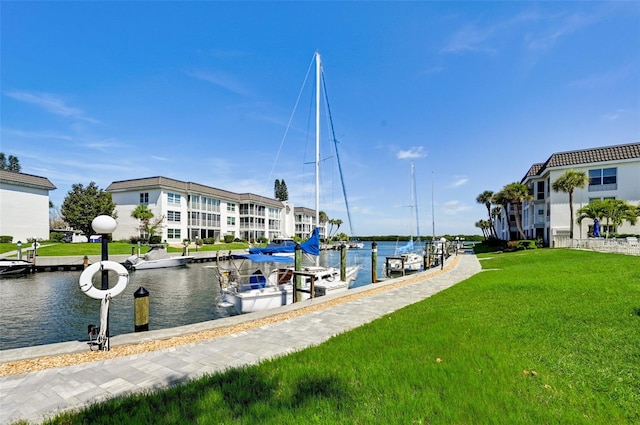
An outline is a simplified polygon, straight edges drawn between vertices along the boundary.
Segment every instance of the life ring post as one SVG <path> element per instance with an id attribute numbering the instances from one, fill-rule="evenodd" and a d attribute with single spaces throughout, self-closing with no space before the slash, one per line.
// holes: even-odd
<path id="1" fill-rule="evenodd" d="M 101 335 L 100 348 L 105 351 L 109 351 L 110 347 L 109 342 L 109 301 L 114 297 L 120 294 L 126 288 L 129 276 L 127 270 L 121 264 L 108 260 L 108 237 L 117 229 L 117 223 L 114 218 L 109 215 L 99 215 L 92 220 L 91 226 L 96 233 L 100 235 L 101 239 L 101 261 L 91 265 L 84 270 L 80 277 L 80 288 L 89 296 L 97 299 L 101 299 Z M 116 272 L 119 276 L 116 286 L 111 290 L 109 290 L 109 270 Z M 101 287 L 99 290 L 93 286 L 92 277 L 99 270 L 101 274 Z"/>

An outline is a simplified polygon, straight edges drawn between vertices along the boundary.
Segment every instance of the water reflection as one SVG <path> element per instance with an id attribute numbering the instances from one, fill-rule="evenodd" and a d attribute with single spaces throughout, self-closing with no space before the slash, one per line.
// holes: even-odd
<path id="1" fill-rule="evenodd" d="M 48 272 L 0 279 L 0 350 L 76 340 L 88 340 L 87 324 L 99 324 L 100 301 L 87 297 L 79 288 L 79 271 L 69 272 Z M 202 263 L 180 268 L 135 271 L 131 272 L 129 284 L 124 292 L 112 300 L 110 306 L 110 334 L 114 335 L 134 332 L 133 293 L 141 286 L 150 292 L 150 308 L 149 329 L 161 329 L 206 321 L 228 316 L 234 313 L 218 306 L 220 299 L 219 287 L 212 270 L 207 267 L 215 263 Z M 358 261 L 363 267 L 354 286 L 369 284 L 371 280 L 371 243 L 366 243 L 365 249 L 348 251 L 348 262 Z M 392 255 L 395 244 L 381 242 L 378 246 L 378 276 L 382 278 L 381 269 L 385 255 Z M 321 264 L 339 266 L 340 251 L 327 251 L 322 253 Z"/>

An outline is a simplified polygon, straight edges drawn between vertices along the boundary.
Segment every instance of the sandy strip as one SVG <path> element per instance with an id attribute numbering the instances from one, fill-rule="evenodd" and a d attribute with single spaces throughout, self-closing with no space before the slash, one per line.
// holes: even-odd
<path id="1" fill-rule="evenodd" d="M 139 354 L 213 339 L 228 335 L 242 332 L 299 316 L 340 304 L 428 279 L 451 270 L 457 265 L 459 257 L 455 256 L 445 265 L 444 269 L 433 272 L 426 276 L 419 274 L 392 284 L 376 287 L 359 293 L 333 299 L 329 301 L 289 312 L 277 314 L 269 317 L 227 327 L 214 329 L 157 340 L 119 346 L 112 346 L 109 351 L 89 351 L 78 353 L 65 354 L 8 362 L 0 364 L 0 376 L 15 375 L 48 369 L 76 365 L 82 363 L 97 361 Z"/>

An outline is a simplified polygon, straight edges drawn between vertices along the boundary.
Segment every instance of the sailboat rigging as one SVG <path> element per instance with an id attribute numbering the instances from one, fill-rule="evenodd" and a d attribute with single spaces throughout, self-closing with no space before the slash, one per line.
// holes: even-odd
<path id="1" fill-rule="evenodd" d="M 417 247 L 414 243 L 412 230 L 411 230 L 409 242 L 403 246 L 397 248 L 394 256 L 387 257 L 385 267 L 385 274 L 389 277 L 401 274 L 402 275 L 422 271 L 424 268 L 424 251 L 421 245 L 419 227 L 419 223 L 417 201 L 417 195 L 415 181 L 414 163 L 411 160 L 411 203 L 410 207 L 413 210 L 411 216 L 415 213 L 417 236 Z M 411 228 L 413 227 L 413 223 L 411 223 Z"/>
<path id="2" fill-rule="evenodd" d="M 233 306 L 241 312 L 257 311 L 292 303 L 294 287 L 294 267 L 275 269 L 265 273 L 256 271 L 250 274 L 247 281 L 240 281 L 236 279 L 240 274 L 224 270 L 218 270 L 219 279 L 223 297 L 226 306 Z M 309 241 L 303 243 L 303 251 L 311 254 L 315 258 L 314 266 L 302 267 L 305 274 L 302 284 L 309 286 L 311 279 L 315 282 L 315 295 L 322 295 L 348 289 L 350 283 L 356 280 L 361 265 L 354 265 L 342 268 L 320 266 L 319 235 L 320 225 L 320 125 L 321 83 L 322 67 L 319 53 L 315 52 L 316 71 L 315 118 L 315 228 Z M 250 250 L 252 254 L 241 256 L 245 259 L 263 263 L 269 261 L 268 257 L 273 256 L 273 262 L 285 263 L 290 261 L 283 254 L 294 248 L 286 246 L 286 250 L 258 248 Z"/>

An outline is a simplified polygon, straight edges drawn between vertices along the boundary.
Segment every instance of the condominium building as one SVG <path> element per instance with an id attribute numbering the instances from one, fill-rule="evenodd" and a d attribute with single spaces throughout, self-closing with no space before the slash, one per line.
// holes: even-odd
<path id="1" fill-rule="evenodd" d="M 552 185 L 566 170 L 584 171 L 588 177 L 588 184 L 583 188 L 576 188 L 574 192 L 574 213 L 587 204 L 597 199 L 622 199 L 633 205 L 640 205 L 640 143 L 633 143 L 556 153 L 552 154 L 545 162 L 533 164 L 522 179 L 520 183 L 527 185 L 534 199 L 521 205 L 521 216 L 523 229 L 528 239 L 542 238 L 549 246 L 558 246 L 559 241 L 569 238 L 570 221 L 569 198 L 568 193 L 552 191 Z M 586 238 L 592 230 L 593 224 L 592 220 L 584 220 L 581 224 L 574 223 L 574 239 Z M 499 238 L 506 239 L 506 235 L 511 235 L 511 239 L 517 239 L 517 229 L 507 227 L 506 216 L 497 221 L 497 230 Z M 618 229 L 608 229 L 620 233 L 640 233 L 640 224 L 632 225 L 625 221 Z M 515 225 L 514 209 L 510 207 L 511 225 Z"/>
<path id="2" fill-rule="evenodd" d="M 29 239 L 44 240 L 49 240 L 49 191 L 57 189 L 47 178 L 21 173 L 0 170 L 0 235 L 12 237 L 12 243 L 25 242 Z"/>
<path id="3" fill-rule="evenodd" d="M 210 238 L 218 240 L 227 235 L 251 241 L 261 238 L 291 237 L 295 235 L 304 238 L 308 237 L 315 223 L 314 219 L 308 221 L 308 212 L 305 208 L 303 213 L 288 202 L 284 202 L 251 193 L 236 193 L 196 183 L 182 181 L 159 176 L 153 177 L 112 182 L 105 190 L 111 194 L 116 207 L 118 226 L 113 236 L 114 239 L 124 239 L 140 235 L 140 221 L 130 215 L 139 204 L 147 205 L 156 217 L 165 217 L 163 226 L 158 232 L 162 240 L 171 243 L 181 242 L 185 239 L 192 240 Z M 307 227 L 301 228 L 297 220 L 302 220 Z"/>

